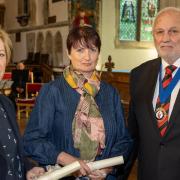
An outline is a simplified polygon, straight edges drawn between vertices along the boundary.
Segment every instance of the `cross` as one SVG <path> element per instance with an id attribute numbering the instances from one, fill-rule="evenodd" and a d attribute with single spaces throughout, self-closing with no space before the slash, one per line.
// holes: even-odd
<path id="1" fill-rule="evenodd" d="M 112 72 L 112 68 L 114 68 L 114 63 L 110 61 L 112 61 L 112 59 L 110 55 L 108 57 L 108 62 L 105 63 L 105 69 L 106 67 L 108 72 Z"/>

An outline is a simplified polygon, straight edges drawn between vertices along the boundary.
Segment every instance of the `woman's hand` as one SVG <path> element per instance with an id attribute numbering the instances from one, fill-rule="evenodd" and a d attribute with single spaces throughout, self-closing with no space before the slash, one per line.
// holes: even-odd
<path id="1" fill-rule="evenodd" d="M 92 171 L 91 174 L 89 174 L 90 179 L 93 180 L 104 180 L 106 178 L 107 174 L 108 174 L 112 171 L 112 167 L 108 167 L 110 168 L 106 168 L 99 170 Z"/>
<path id="2" fill-rule="evenodd" d="M 62 152 L 58 155 L 57 159 L 57 163 L 64 166 L 74 162 L 77 161 L 79 162 L 81 167 L 80 170 L 79 170 L 72 174 L 76 177 L 87 176 L 91 173 L 91 172 L 90 168 L 86 165 L 85 161 L 79 159 L 67 153 L 63 152 Z"/>
<path id="3" fill-rule="evenodd" d="M 39 175 L 43 175 L 45 171 L 43 168 L 39 167 L 35 167 L 33 168 L 27 172 L 26 176 L 27 180 L 31 180 L 36 179 L 34 178 L 41 176 Z"/>

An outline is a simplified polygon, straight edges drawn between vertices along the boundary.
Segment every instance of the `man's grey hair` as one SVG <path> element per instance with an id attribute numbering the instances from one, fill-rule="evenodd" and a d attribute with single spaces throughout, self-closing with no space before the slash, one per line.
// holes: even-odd
<path id="1" fill-rule="evenodd" d="M 168 13 L 173 13 L 171 12 L 179 14 L 180 17 L 180 8 L 172 7 L 167 7 L 165 8 L 164 8 L 158 12 L 153 22 L 152 29 L 153 31 L 154 29 L 154 27 L 157 21 L 157 20 L 162 14 L 170 12 Z"/>

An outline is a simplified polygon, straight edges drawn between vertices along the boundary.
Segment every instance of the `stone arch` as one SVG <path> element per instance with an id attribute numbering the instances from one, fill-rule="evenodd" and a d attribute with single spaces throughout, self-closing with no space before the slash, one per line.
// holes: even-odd
<path id="1" fill-rule="evenodd" d="M 53 65 L 53 37 L 51 32 L 49 30 L 48 32 L 47 30 L 45 43 L 46 47 L 46 51 L 49 56 L 48 60 L 49 62 L 48 63 L 49 65 Z"/>
<path id="2" fill-rule="evenodd" d="M 35 45 L 35 33 L 33 32 L 29 32 L 31 33 L 26 33 L 26 40 L 27 48 L 27 52 L 31 52 L 34 53 L 35 47 L 34 49 Z"/>
<path id="3" fill-rule="evenodd" d="M 44 37 L 42 32 L 38 32 L 36 42 L 36 52 L 43 53 L 44 53 L 44 48 L 45 50 L 44 43 Z"/>
<path id="4" fill-rule="evenodd" d="M 64 65 L 63 60 L 63 42 L 61 33 L 58 31 L 57 31 L 54 37 L 54 54 L 53 65 L 56 66 L 62 66 Z"/>

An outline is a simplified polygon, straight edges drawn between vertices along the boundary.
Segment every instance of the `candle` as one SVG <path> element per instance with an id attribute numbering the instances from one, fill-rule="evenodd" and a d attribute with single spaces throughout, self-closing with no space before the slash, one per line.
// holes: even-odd
<path id="1" fill-rule="evenodd" d="M 31 82 L 34 83 L 34 76 L 32 71 L 31 74 Z"/>

